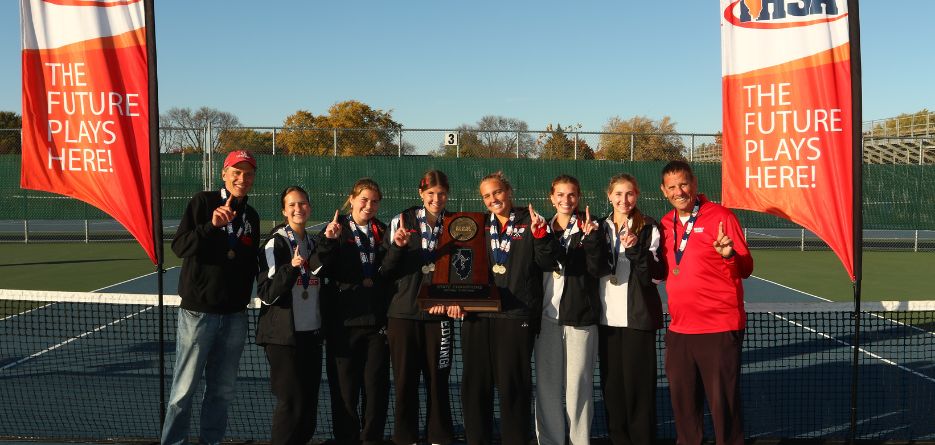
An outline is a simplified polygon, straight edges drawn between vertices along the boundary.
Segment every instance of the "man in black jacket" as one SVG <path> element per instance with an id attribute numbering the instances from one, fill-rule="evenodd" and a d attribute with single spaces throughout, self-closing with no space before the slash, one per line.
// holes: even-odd
<path id="1" fill-rule="evenodd" d="M 183 260 L 179 288 L 181 298 L 176 345 L 176 360 L 170 397 L 161 439 L 162 444 L 188 443 L 192 398 L 204 374 L 205 390 L 201 410 L 199 443 L 218 444 L 223 440 L 227 424 L 228 407 L 233 398 L 240 357 L 244 347 L 247 329 L 246 309 L 258 269 L 259 219 L 257 212 L 247 204 L 247 195 L 254 182 L 256 161 L 248 151 L 233 151 L 226 157 L 222 173 L 224 188 L 218 191 L 207 191 L 196 194 L 189 202 L 172 243 L 172 250 Z"/>

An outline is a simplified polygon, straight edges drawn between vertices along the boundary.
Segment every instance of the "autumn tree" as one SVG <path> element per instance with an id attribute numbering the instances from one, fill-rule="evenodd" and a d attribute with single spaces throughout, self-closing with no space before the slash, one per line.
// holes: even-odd
<path id="1" fill-rule="evenodd" d="M 160 132 L 160 141 L 163 151 L 178 152 L 200 152 L 204 150 L 204 145 L 205 128 L 209 127 L 213 128 L 209 147 L 216 152 L 222 142 L 220 136 L 225 128 L 240 127 L 240 121 L 236 116 L 230 113 L 207 107 L 202 107 L 193 112 L 190 108 L 182 108 L 174 107 L 161 114 L 159 118 Z"/>
<path id="2" fill-rule="evenodd" d="M 337 142 L 337 155 L 348 156 L 397 155 L 401 150 L 404 155 L 414 150 L 412 144 L 404 144 L 400 149 L 399 142 L 399 133 L 402 126 L 392 119 L 391 112 L 375 109 L 359 101 L 351 100 L 337 103 L 331 106 L 326 115 L 317 116 L 306 110 L 299 110 L 285 119 L 282 132 L 277 135 L 277 146 L 282 147 L 284 151 L 292 154 L 315 155 L 332 155 L 335 151 L 335 142 Z"/>
<path id="3" fill-rule="evenodd" d="M 549 124 L 546 129 L 546 132 L 539 136 L 542 141 L 542 147 L 540 154 L 540 159 L 594 159 L 594 152 L 586 141 L 580 138 L 577 134 L 573 134 L 571 139 L 567 136 L 568 129 L 577 130 L 580 125 L 570 127 L 562 128 L 561 124 L 553 125 Z"/>
<path id="4" fill-rule="evenodd" d="M 600 140 L 600 150 L 596 154 L 599 159 L 616 160 L 629 160 L 631 155 L 631 134 L 633 146 L 633 160 L 684 160 L 685 145 L 677 133 L 676 124 L 668 115 L 657 121 L 644 116 L 635 116 L 627 120 L 616 117 L 611 118 L 603 127 L 603 131 L 609 134 L 602 134 Z"/>
<path id="5" fill-rule="evenodd" d="M 257 131 L 253 129 L 245 128 L 224 128 L 219 135 L 219 143 L 218 152 L 225 153 L 235 150 L 248 150 L 257 154 L 271 154 L 273 151 L 273 138 L 272 131 Z"/>
<path id="6" fill-rule="evenodd" d="M 516 157 L 528 158 L 536 155 L 536 146 L 534 138 L 529 134 L 527 123 L 518 119 L 500 116 L 488 115 L 483 117 L 474 125 L 465 124 L 457 128 L 460 135 L 459 146 L 440 146 L 438 150 L 430 154 L 437 156 L 450 156 L 489 158 Z"/>
<path id="7" fill-rule="evenodd" d="M 18 113 L 6 111 L 0 111 L 0 154 L 21 153 L 22 149 L 21 144 L 21 134 L 20 130 L 22 126 L 22 121 L 21 117 Z"/>

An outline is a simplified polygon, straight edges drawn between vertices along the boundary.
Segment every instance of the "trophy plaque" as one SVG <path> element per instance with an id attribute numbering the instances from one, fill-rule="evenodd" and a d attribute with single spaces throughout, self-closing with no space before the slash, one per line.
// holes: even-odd
<path id="1" fill-rule="evenodd" d="M 497 312 L 501 310 L 498 288 L 491 284 L 489 277 L 490 265 L 487 257 L 484 231 L 484 214 L 477 212 L 458 212 L 445 218 L 438 246 L 431 282 L 421 287 L 418 299 L 420 308 L 427 309 L 438 304 L 451 305 L 459 305 L 467 311 L 476 312 Z"/>

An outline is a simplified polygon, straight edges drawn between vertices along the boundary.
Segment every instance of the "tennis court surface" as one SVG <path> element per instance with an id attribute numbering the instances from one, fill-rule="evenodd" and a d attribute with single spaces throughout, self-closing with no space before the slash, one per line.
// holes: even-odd
<path id="1" fill-rule="evenodd" d="M 160 386 L 159 337 L 160 312 L 155 302 L 155 275 L 147 275 L 90 293 L 0 290 L 0 419 L 0 437 L 61 440 L 156 439 L 159 431 Z M 748 321 L 744 346 L 742 387 L 746 435 L 751 438 L 847 439 L 855 325 L 851 304 L 825 303 L 819 298 L 759 278 L 745 281 Z M 935 440 L 935 302 L 866 302 L 860 315 L 861 329 L 858 382 L 858 438 L 880 440 Z M 268 383 L 268 368 L 262 349 L 252 343 L 257 309 L 251 309 L 251 329 L 239 376 L 238 395 L 230 416 L 229 438 L 236 441 L 268 441 L 273 400 Z M 173 267 L 165 276 L 166 305 L 164 312 L 165 365 L 163 374 L 167 389 L 174 359 L 178 269 Z M 675 438 L 667 385 L 662 366 L 662 330 L 658 335 L 658 431 L 661 439 Z M 456 433 L 462 435 L 460 391 L 461 364 L 458 347 L 451 381 Z M 330 438 L 331 425 L 328 385 L 323 381 L 317 437 Z M 607 436 L 602 401 L 596 377 L 594 438 Z M 193 415 L 193 431 L 197 431 L 198 407 Z M 394 416 L 390 413 L 387 435 Z"/>

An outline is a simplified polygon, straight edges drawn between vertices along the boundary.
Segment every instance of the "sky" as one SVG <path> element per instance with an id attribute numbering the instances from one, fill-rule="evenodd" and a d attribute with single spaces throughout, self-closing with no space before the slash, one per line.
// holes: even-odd
<path id="1" fill-rule="evenodd" d="M 543 129 L 549 124 L 581 125 L 580 131 L 600 131 L 611 117 L 646 116 L 655 120 L 670 115 L 680 132 L 711 133 L 721 130 L 719 2 L 715 0 L 638 1 L 634 0 L 561 2 L 555 1 L 325 1 L 157 0 L 156 25 L 160 109 L 210 107 L 235 114 L 244 126 L 281 126 L 286 117 L 300 109 L 323 115 L 333 103 L 352 99 L 389 112 L 405 128 L 451 129 L 474 123 L 487 114 L 524 120 L 532 131 Z M 864 121 L 926 109 L 935 110 L 935 27 L 935 0 L 863 0 L 860 5 Z M 21 47 L 18 0 L 0 0 L 0 111 L 21 112 Z"/>

